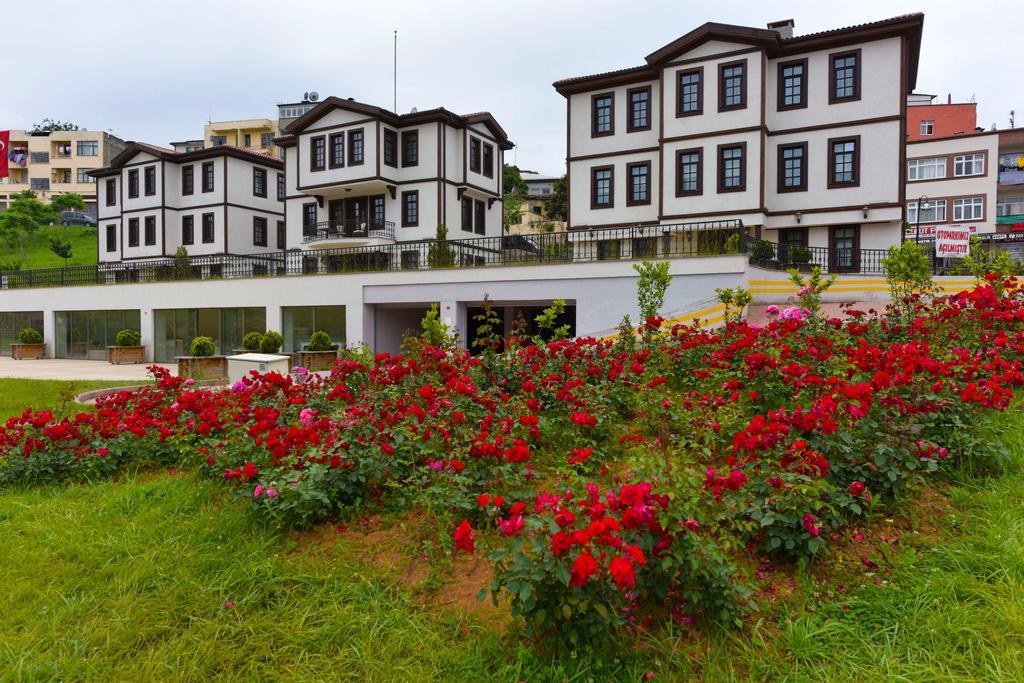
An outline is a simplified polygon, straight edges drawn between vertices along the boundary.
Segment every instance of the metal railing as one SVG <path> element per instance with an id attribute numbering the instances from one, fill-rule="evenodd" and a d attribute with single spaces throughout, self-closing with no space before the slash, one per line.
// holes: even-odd
<path id="1" fill-rule="evenodd" d="M 883 261 L 888 255 L 888 249 L 863 249 L 819 247 L 807 247 L 750 239 L 747 244 L 750 264 L 761 268 L 777 270 L 788 270 L 794 268 L 798 270 L 808 272 L 816 265 L 824 272 L 838 274 L 845 273 L 875 275 L 885 275 L 886 271 Z M 945 274 L 954 273 L 961 264 L 960 259 L 948 258 L 935 258 L 933 242 L 920 242 L 921 246 L 934 274 Z"/>
<path id="2" fill-rule="evenodd" d="M 395 240 L 395 225 L 393 221 L 345 219 L 343 220 L 332 220 L 318 223 L 314 226 L 303 226 L 303 243 L 307 244 L 318 241 L 341 238 L 377 238 Z"/>

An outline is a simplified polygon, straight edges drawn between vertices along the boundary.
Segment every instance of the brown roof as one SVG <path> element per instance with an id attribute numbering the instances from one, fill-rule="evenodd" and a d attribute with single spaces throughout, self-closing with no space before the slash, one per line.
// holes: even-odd
<path id="1" fill-rule="evenodd" d="M 272 156 L 229 145 L 222 145 L 185 152 L 178 152 L 174 150 L 145 143 L 128 141 L 125 149 L 112 159 L 109 166 L 88 171 L 88 175 L 95 177 L 113 175 L 139 153 L 148 153 L 160 159 L 171 161 L 178 163 L 217 157 L 222 156 L 228 156 L 272 167 L 278 169 L 283 169 L 283 161 Z"/>

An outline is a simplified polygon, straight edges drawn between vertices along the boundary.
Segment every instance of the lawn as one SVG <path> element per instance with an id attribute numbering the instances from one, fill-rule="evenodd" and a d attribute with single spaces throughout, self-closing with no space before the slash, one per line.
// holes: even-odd
<path id="1" fill-rule="evenodd" d="M 68 239 L 72 248 L 72 256 L 68 261 L 68 265 L 95 265 L 97 261 L 97 229 L 94 227 L 53 225 L 41 228 L 36 232 L 31 241 L 26 247 L 25 259 L 22 265 L 23 269 L 53 268 L 65 265 L 63 260 L 50 251 L 50 238 Z M 0 243 L 0 264 L 16 263 L 22 260 L 18 247 Z"/>
<path id="2" fill-rule="evenodd" d="M 129 380 L 112 381 L 90 380 L 57 381 L 49 380 L 16 379 L 0 379 L 0 418 L 5 418 L 22 412 L 26 406 L 44 406 L 56 409 L 63 407 L 72 412 L 79 410 L 83 407 L 73 402 L 74 397 L 90 390 L 132 384 Z"/>

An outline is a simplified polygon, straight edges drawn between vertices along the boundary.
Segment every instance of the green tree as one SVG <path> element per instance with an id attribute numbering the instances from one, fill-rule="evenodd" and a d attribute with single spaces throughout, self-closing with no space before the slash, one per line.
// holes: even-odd
<path id="1" fill-rule="evenodd" d="M 26 247 L 32 236 L 39 226 L 32 216 L 23 212 L 12 208 L 0 214 L 0 239 L 6 244 L 19 250 L 20 261 L 24 262 L 26 255 Z"/>
<path id="2" fill-rule="evenodd" d="M 447 238 L 448 230 L 444 224 L 438 224 L 437 228 L 435 241 L 431 243 L 428 249 L 428 263 L 431 268 L 443 268 L 454 266 L 456 255 L 454 250 L 449 244 Z"/>
<path id="3" fill-rule="evenodd" d="M 194 274 L 190 263 L 190 259 L 187 250 L 185 246 L 178 246 L 174 255 L 173 272 L 173 280 L 188 280 L 193 278 Z"/>
<path id="4" fill-rule="evenodd" d="M 58 213 L 68 210 L 74 210 L 83 211 L 87 208 L 84 199 L 81 194 L 72 192 L 65 192 L 52 197 L 50 205 L 53 210 Z"/>
<path id="5" fill-rule="evenodd" d="M 518 196 L 523 197 L 528 194 L 528 187 L 526 183 L 523 179 L 519 168 L 513 165 L 505 164 L 503 176 L 503 189 L 505 194 L 514 194 Z"/>
<path id="6" fill-rule="evenodd" d="M 663 306 L 666 292 L 671 282 L 671 276 L 669 272 L 669 265 L 668 261 L 654 262 L 644 260 L 639 264 L 634 264 L 633 268 L 639 275 L 637 283 L 637 297 L 638 305 L 643 321 L 644 329 L 647 330 L 647 320 L 657 316 Z"/>
<path id="7" fill-rule="evenodd" d="M 72 247 L 69 241 L 65 239 L 51 238 L 50 241 L 50 251 L 64 260 L 64 264 L 67 268 L 68 261 L 72 256 Z"/>
<path id="8" fill-rule="evenodd" d="M 504 164 L 503 188 L 504 192 L 503 203 L 502 222 L 503 232 L 507 231 L 510 225 L 518 223 L 523 200 L 528 195 L 528 187 L 522 177 L 520 170 L 515 165 Z"/>
<path id="9" fill-rule="evenodd" d="M 82 129 L 79 126 L 69 121 L 63 121 L 55 119 L 45 118 L 42 121 L 34 125 L 31 131 L 32 133 L 41 132 L 68 131 L 77 131 Z"/>
<path id="10" fill-rule="evenodd" d="M 553 191 L 552 195 L 545 203 L 545 212 L 548 218 L 552 220 L 558 220 L 563 221 L 567 219 L 568 205 L 568 195 L 566 177 L 564 174 L 561 178 L 555 180 L 553 184 Z"/>
<path id="11" fill-rule="evenodd" d="M 893 245 L 889 247 L 887 256 L 882 260 L 893 303 L 905 318 L 913 313 L 912 296 L 917 292 L 923 297 L 930 298 L 934 292 L 934 284 L 931 271 L 932 265 L 924 250 L 916 242 L 908 241 L 899 246 Z"/>

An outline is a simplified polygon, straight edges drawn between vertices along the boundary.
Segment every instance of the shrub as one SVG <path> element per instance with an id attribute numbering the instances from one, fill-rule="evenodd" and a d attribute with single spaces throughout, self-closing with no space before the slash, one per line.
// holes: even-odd
<path id="1" fill-rule="evenodd" d="M 129 329 L 119 331 L 115 337 L 115 345 L 121 347 L 136 347 L 140 345 L 141 341 L 141 333 L 138 331 Z"/>
<path id="2" fill-rule="evenodd" d="M 247 351 L 259 351 L 263 339 L 263 335 L 257 332 L 253 331 L 244 335 L 242 342 L 243 349 Z"/>
<path id="3" fill-rule="evenodd" d="M 39 344 L 43 343 L 43 335 L 38 331 L 32 328 L 23 328 L 19 333 L 18 338 L 20 343 L 25 344 Z"/>
<path id="4" fill-rule="evenodd" d="M 751 249 L 751 258 L 757 261 L 770 261 L 775 260 L 776 256 L 775 247 L 776 245 L 768 241 L 762 240 L 758 240 L 753 242 Z"/>
<path id="5" fill-rule="evenodd" d="M 331 351 L 333 348 L 333 342 L 330 336 L 327 332 L 321 330 L 313 333 L 307 346 L 307 350 L 316 352 L 325 351 Z"/>
<path id="6" fill-rule="evenodd" d="M 216 347 L 212 338 L 205 336 L 198 336 L 191 341 L 189 348 L 189 352 L 191 356 L 202 357 L 206 357 L 214 355 L 216 351 Z"/>
<path id="7" fill-rule="evenodd" d="M 790 246 L 789 253 L 790 261 L 797 264 L 809 264 L 813 257 L 813 254 L 810 248 L 802 245 Z"/>
<path id="8" fill-rule="evenodd" d="M 264 333 L 261 341 L 259 350 L 263 353 L 270 354 L 274 354 L 278 352 L 283 344 L 283 338 L 278 332 L 269 330 Z"/>
<path id="9" fill-rule="evenodd" d="M 639 275 L 637 282 L 637 304 L 644 322 L 649 324 L 651 320 L 657 316 L 663 306 L 666 292 L 671 282 L 668 262 L 650 262 L 645 260 L 640 264 L 634 264 L 633 268 Z"/>

